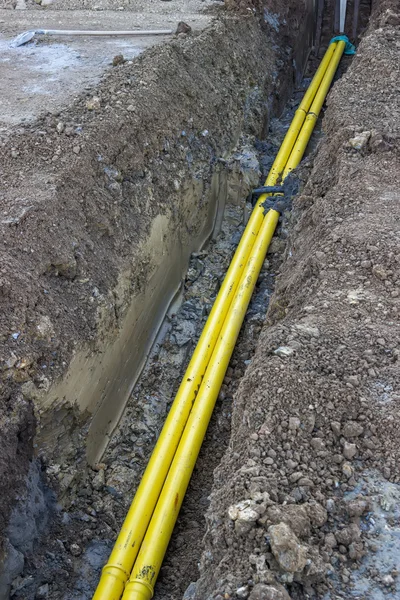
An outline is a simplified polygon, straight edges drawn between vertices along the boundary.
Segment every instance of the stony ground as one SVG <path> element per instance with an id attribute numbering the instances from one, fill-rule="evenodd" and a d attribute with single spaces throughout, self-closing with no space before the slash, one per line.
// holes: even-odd
<path id="1" fill-rule="evenodd" d="M 98 357 L 120 333 L 129 306 L 154 266 L 144 246 L 155 218 L 169 215 L 175 237 L 184 247 L 200 230 L 211 203 L 211 181 L 219 158 L 233 149 L 241 132 L 259 133 L 266 124 L 268 114 L 280 110 L 293 84 L 289 46 L 299 34 L 302 13 L 287 20 L 288 5 L 282 7 L 281 32 L 284 43 L 275 44 L 276 22 L 260 31 L 258 18 L 220 18 L 205 32 L 179 36 L 157 48 L 150 49 L 136 59 L 109 64 L 102 79 L 81 92 L 61 111 L 43 103 L 39 116 L 29 122 L 3 123 L 0 133 L 1 175 L 0 219 L 2 242 L 0 257 L 0 428 L 3 442 L 0 451 L 0 521 L 2 533 L 0 591 L 6 598 L 11 582 L 25 572 L 40 571 L 41 557 L 33 551 L 35 541 L 48 530 L 48 517 L 80 479 L 79 497 L 86 498 L 87 476 L 85 450 L 90 414 L 79 410 L 75 394 L 57 396 L 47 412 L 44 403 L 56 381 L 66 374 L 73 356 L 83 348 L 86 357 Z M 77 549 L 68 537 L 63 543 L 61 527 L 59 536 L 54 530 L 46 550 L 54 560 L 58 578 L 68 578 Z M 85 536 L 95 522 L 93 512 L 78 513 L 62 526 Z M 27 10 L 4 10 L 1 16 L 9 39 L 16 33 L 14 18 Z M 68 477 L 56 470 L 59 464 L 76 466 L 76 477 Z M 186 206 L 188 187 L 197 193 L 193 211 Z M 45 485 L 58 480 L 51 492 Z M 118 523 L 110 520 L 113 536 Z M 99 568 L 98 552 L 91 559 Z M 35 8 L 34 15 L 51 14 Z M 34 448 L 41 461 L 33 463 Z M 47 437 L 41 444 L 37 435 Z"/>
<path id="2" fill-rule="evenodd" d="M 384 0 L 375 9 L 370 29 L 348 71 L 332 90 L 324 122 L 325 140 L 298 173 L 304 186 L 291 214 L 285 215 L 284 238 L 289 230 L 283 264 L 275 255 L 266 268 L 220 396 L 220 400 L 159 584 L 158 597 L 179 600 L 188 583 L 185 600 L 264 600 L 360 598 L 398 598 L 400 473 L 398 467 L 399 346 L 399 265 L 397 248 L 399 229 L 399 13 L 392 0 Z M 66 367 L 76 341 L 97 340 L 96 302 L 111 296 L 117 275 L 132 258 L 132 244 L 145 237 L 154 214 L 168 209 L 167 197 L 181 203 L 174 181 L 167 179 L 172 164 L 182 170 L 182 181 L 191 174 L 185 159 L 194 155 L 203 180 L 209 182 L 210 167 L 244 125 L 253 133 L 264 109 L 260 97 L 275 90 L 275 110 L 286 89 L 278 74 L 260 90 L 266 51 L 270 69 L 284 67 L 284 50 L 279 61 L 246 19 L 232 26 L 216 25 L 210 35 L 216 45 L 224 35 L 237 50 L 216 73 L 210 38 L 183 38 L 130 64 L 115 65 L 97 90 L 78 97 L 73 107 L 54 115 L 51 111 L 34 124 L 3 132 L 2 215 L 4 251 L 1 256 L 1 365 L 2 371 L 0 480 L 3 484 L 0 502 L 2 528 L 8 527 L 2 550 L 8 560 L 7 582 L 0 577 L 0 596 L 11 580 L 13 599 L 87 600 L 113 542 L 187 356 L 190 337 L 197 334 L 240 229 L 240 210 L 228 211 L 220 239 L 205 253 L 192 257 L 179 314 L 171 315 L 163 337 L 129 402 L 127 412 L 101 463 L 89 469 L 84 457 L 80 425 L 70 411 L 64 415 L 62 445 L 70 434 L 73 445 L 67 462 L 56 461 L 57 452 L 40 450 L 42 462 L 31 462 L 34 428 L 33 407 L 38 397 Z M 260 83 L 243 82 L 249 40 L 260 49 L 251 62 L 252 76 Z M 126 203 L 131 194 L 150 194 L 144 212 Z M 279 138 L 272 135 L 266 147 L 261 145 L 266 170 Z M 275 275 L 279 275 L 264 327 L 261 323 Z M 117 308 L 113 297 L 111 331 L 117 325 L 125 304 Z M 107 172 L 97 166 L 100 145 L 106 157 Z M 182 141 L 183 121 L 192 133 L 187 148 Z M 201 80 L 194 109 L 192 79 Z M 107 136 L 107 132 L 127 129 L 130 136 Z M 167 102 L 171 94 L 180 98 L 179 109 Z M 18 489 L 19 508 L 8 517 Z M 205 534 L 205 547 L 198 576 L 197 565 Z M 260 2 L 243 2 L 241 7 L 260 7 Z M 34 13 L 43 15 L 48 8 L 35 6 Z M 156 84 L 160 77 L 167 82 L 165 91 Z M 99 8 L 117 8 L 109 3 L 97 2 Z M 203 293 L 202 308 L 193 299 Z M 176 67 L 185 56 L 185 71 Z M 138 8 L 138 1 L 120 7 Z M 282 251 L 282 239 L 272 251 Z M 34 545 L 45 532 L 44 544 Z M 146 142 L 149 154 L 140 154 Z M 213 489 L 211 470 L 216 467 Z"/>
<path id="3" fill-rule="evenodd" d="M 399 458 L 399 288 L 400 276 L 398 246 L 400 220 L 399 203 L 399 15 L 389 11 L 387 4 L 378 11 L 349 69 L 331 93 L 324 123 L 325 139 L 321 144 L 309 180 L 297 202 L 284 262 L 255 355 L 234 398 L 231 445 L 216 473 L 208 516 L 208 530 L 199 583 L 190 589 L 190 598 L 248 598 L 252 600 L 272 598 L 398 598 L 400 594 L 398 538 Z"/>

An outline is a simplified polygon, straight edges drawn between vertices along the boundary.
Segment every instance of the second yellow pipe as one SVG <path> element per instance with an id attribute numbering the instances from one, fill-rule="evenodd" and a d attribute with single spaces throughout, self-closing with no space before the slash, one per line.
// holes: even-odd
<path id="1" fill-rule="evenodd" d="M 297 167 L 302 159 L 309 141 L 318 119 L 321 110 L 336 72 L 339 63 L 345 49 L 346 43 L 343 41 L 339 41 L 334 44 L 330 44 L 330 46 L 335 46 L 333 55 L 328 67 L 322 80 L 321 84 L 313 101 L 303 126 L 298 136 L 285 167 L 283 174 L 283 180 L 293 170 Z"/>
<path id="2" fill-rule="evenodd" d="M 230 358 L 260 270 L 280 214 L 272 209 L 264 219 L 240 282 L 239 287 L 232 302 L 197 396 L 191 413 L 145 536 L 130 579 L 126 586 L 122 600 L 150 600 L 153 595 L 155 583 L 198 455 Z M 317 118 L 329 89 L 344 49 L 344 43 L 338 42 L 333 48 L 332 58 L 325 72 L 309 112 Z M 306 147 L 314 128 L 305 123 L 297 139 L 302 136 L 301 147 Z M 282 176 L 283 181 L 300 153 L 295 153 L 296 142 Z"/>
<path id="3" fill-rule="evenodd" d="M 192 474 L 227 368 L 256 283 L 279 218 L 279 212 L 270 210 L 264 220 L 241 279 L 236 295 L 231 305 L 228 317 L 225 321 L 180 442 L 137 558 L 131 578 L 127 584 L 122 600 L 150 600 L 153 595 L 153 590 L 184 496 Z"/>

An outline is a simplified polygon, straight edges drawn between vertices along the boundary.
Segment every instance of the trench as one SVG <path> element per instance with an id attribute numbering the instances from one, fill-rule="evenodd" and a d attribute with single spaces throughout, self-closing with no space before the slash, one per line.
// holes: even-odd
<path id="1" fill-rule="evenodd" d="M 117 531 L 125 515 L 171 403 L 243 230 L 252 207 L 244 192 L 263 183 L 286 131 L 328 39 L 330 22 L 322 25 L 321 47 L 317 56 L 311 56 L 304 77 L 299 83 L 281 116 L 272 119 L 266 140 L 242 137 L 222 177 L 220 172 L 213 184 L 215 191 L 215 203 L 200 237 L 192 242 L 198 251 L 193 252 L 193 247 L 169 249 L 165 253 L 168 260 L 163 265 L 169 308 L 165 318 L 160 306 L 147 306 L 149 319 L 143 327 L 140 342 L 134 341 L 139 354 L 134 357 L 136 369 L 139 373 L 126 405 L 104 407 L 92 426 L 93 451 L 90 455 L 92 468 L 81 463 L 77 474 L 66 475 L 65 490 L 75 480 L 74 492 L 63 500 L 62 509 L 56 506 L 53 497 L 48 500 L 56 514 L 51 537 L 12 588 L 12 599 L 30 599 L 30 587 L 51 589 L 54 598 L 90 600 L 102 568 L 109 554 Z M 289 213 L 281 221 L 262 270 L 233 355 L 157 584 L 155 600 L 177 600 L 182 597 L 190 598 L 190 583 L 197 580 L 203 540 L 206 529 L 205 515 L 213 482 L 213 473 L 229 444 L 233 399 L 247 366 L 251 363 L 283 256 L 290 219 Z M 322 135 L 320 122 L 306 154 L 311 161 Z M 121 374 L 122 383 L 112 390 L 119 393 L 126 388 L 130 364 L 125 365 L 126 373 Z M 351 59 L 343 61 L 337 76 L 341 76 Z M 181 285 L 182 274 L 189 254 L 189 265 Z M 128 330 L 138 319 L 133 315 L 128 320 Z M 133 344 L 128 335 L 123 344 Z M 148 299 L 144 295 L 140 301 L 147 305 Z M 160 284 L 156 276 L 154 285 Z"/>

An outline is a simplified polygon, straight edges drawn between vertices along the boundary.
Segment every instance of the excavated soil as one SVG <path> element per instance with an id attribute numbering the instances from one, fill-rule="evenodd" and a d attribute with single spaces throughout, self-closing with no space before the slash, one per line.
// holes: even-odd
<path id="1" fill-rule="evenodd" d="M 199 599 L 247 598 L 255 599 L 320 598 L 399 598 L 398 503 L 400 488 L 398 419 L 399 415 L 399 263 L 398 246 L 400 221 L 399 194 L 399 57 L 400 43 L 398 7 L 388 2 L 375 9 L 370 26 L 348 70 L 331 92 L 323 125 L 324 133 L 308 181 L 295 203 L 285 256 L 257 349 L 234 398 L 231 443 L 215 475 L 199 582 L 188 591 L 187 597 Z"/>
<path id="2" fill-rule="evenodd" d="M 1 163 L 0 342 L 0 427 L 2 443 L 0 451 L 0 522 L 2 535 L 0 597 L 8 598 L 11 585 L 15 598 L 64 597 L 72 574 L 76 580 L 75 558 L 87 550 L 91 572 L 81 574 L 89 592 L 120 525 L 135 486 L 122 500 L 112 484 L 110 489 L 120 503 L 120 509 L 103 510 L 90 505 L 91 479 L 103 470 L 96 464 L 121 416 L 133 382 L 133 367 L 139 372 L 149 348 L 145 345 L 132 368 L 125 356 L 135 354 L 140 345 L 137 339 L 127 354 L 126 323 L 145 316 L 148 303 L 147 292 L 157 297 L 159 278 L 166 286 L 170 276 L 180 280 L 194 246 L 203 244 L 207 228 L 215 220 L 216 201 L 226 181 L 224 161 L 235 148 L 241 133 L 259 134 L 266 129 L 269 118 L 281 110 L 303 63 L 292 50 L 304 51 L 308 44 L 304 6 L 271 3 L 274 17 L 261 28 L 258 15 L 219 17 L 204 33 L 180 34 L 167 43 L 144 52 L 140 57 L 108 68 L 97 85 L 77 94 L 76 100 L 58 111 L 43 109 L 36 120 L 2 128 L 0 142 Z M 166 270 L 171 240 L 180 248 L 178 264 Z M 97 526 L 104 542 L 102 551 L 89 545 Z M 141 334 L 150 342 L 154 333 L 145 322 Z M 165 306 L 159 307 L 154 322 L 160 321 Z M 46 575 L 44 556 L 52 565 Z M 82 510 L 81 499 L 89 499 Z M 46 546 L 37 548 L 41 538 Z"/>
<path id="3" fill-rule="evenodd" d="M 0 598 L 24 599 L 89 600 L 127 509 L 184 368 L 243 227 L 248 208 L 242 200 L 255 182 L 258 166 L 251 135 L 265 133 L 269 119 L 281 109 L 295 80 L 284 78 L 303 11 L 274 3 L 261 33 L 258 17 L 219 19 L 204 34 L 181 36 L 107 72 L 99 86 L 78 97 L 73 106 L 2 135 L 2 217 L 3 249 L 0 254 L 1 396 L 0 508 L 4 559 Z M 330 94 L 323 124 L 323 139 L 297 174 L 303 186 L 291 212 L 284 215 L 242 330 L 157 587 L 157 598 L 194 600 L 269 599 L 399 598 L 400 547 L 398 537 L 400 488 L 398 423 L 399 401 L 399 166 L 400 16 L 393 0 L 375 5 L 372 20 L 355 57 Z M 72 357 L 99 357 L 122 328 L 132 300 L 146 285 L 156 257 L 144 247 L 156 218 L 168 216 L 183 245 L 200 234 L 199 220 L 209 217 L 213 186 L 230 186 L 232 165 L 240 163 L 239 189 L 225 191 L 225 218 L 208 247 L 192 255 L 181 294 L 171 309 L 115 431 L 105 428 L 102 462 L 86 462 L 85 449 L 95 408 L 69 404 L 62 397 L 45 407 L 46 395 L 70 368 Z M 262 171 L 267 171 L 283 133 L 274 120 L 267 142 L 256 144 Z M 185 201 L 187 189 L 200 179 L 202 187 L 192 219 Z M 262 2 L 227 2 L 227 7 L 260 10 Z M 90 3 L 76 3 L 76 8 L 95 8 Z M 98 1 L 99 8 L 117 8 Z"/>

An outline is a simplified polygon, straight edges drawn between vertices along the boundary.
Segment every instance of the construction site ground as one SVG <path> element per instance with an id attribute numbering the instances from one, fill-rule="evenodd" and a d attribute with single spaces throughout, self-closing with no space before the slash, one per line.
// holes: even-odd
<path id="1" fill-rule="evenodd" d="M 327 2 L 320 54 L 309 58 L 304 81 L 300 72 L 307 56 L 307 2 L 95 1 L 40 3 L 4 0 L 0 5 L 0 81 L 0 382 L 0 600 L 89 600 L 123 521 L 190 356 L 251 210 L 248 193 L 264 180 L 304 90 L 331 36 L 332 2 Z M 156 587 L 155 600 L 400 599 L 400 437 L 398 425 L 400 405 L 400 251 L 400 13 L 396 0 L 383 0 L 364 7 L 362 32 L 355 57 L 345 57 L 324 109 L 322 123 L 296 176 L 300 190 L 282 216 L 242 330 Z M 21 31 L 37 28 L 175 28 L 183 20 L 193 31 L 165 38 L 41 38 L 16 50 L 8 44 Z"/>

